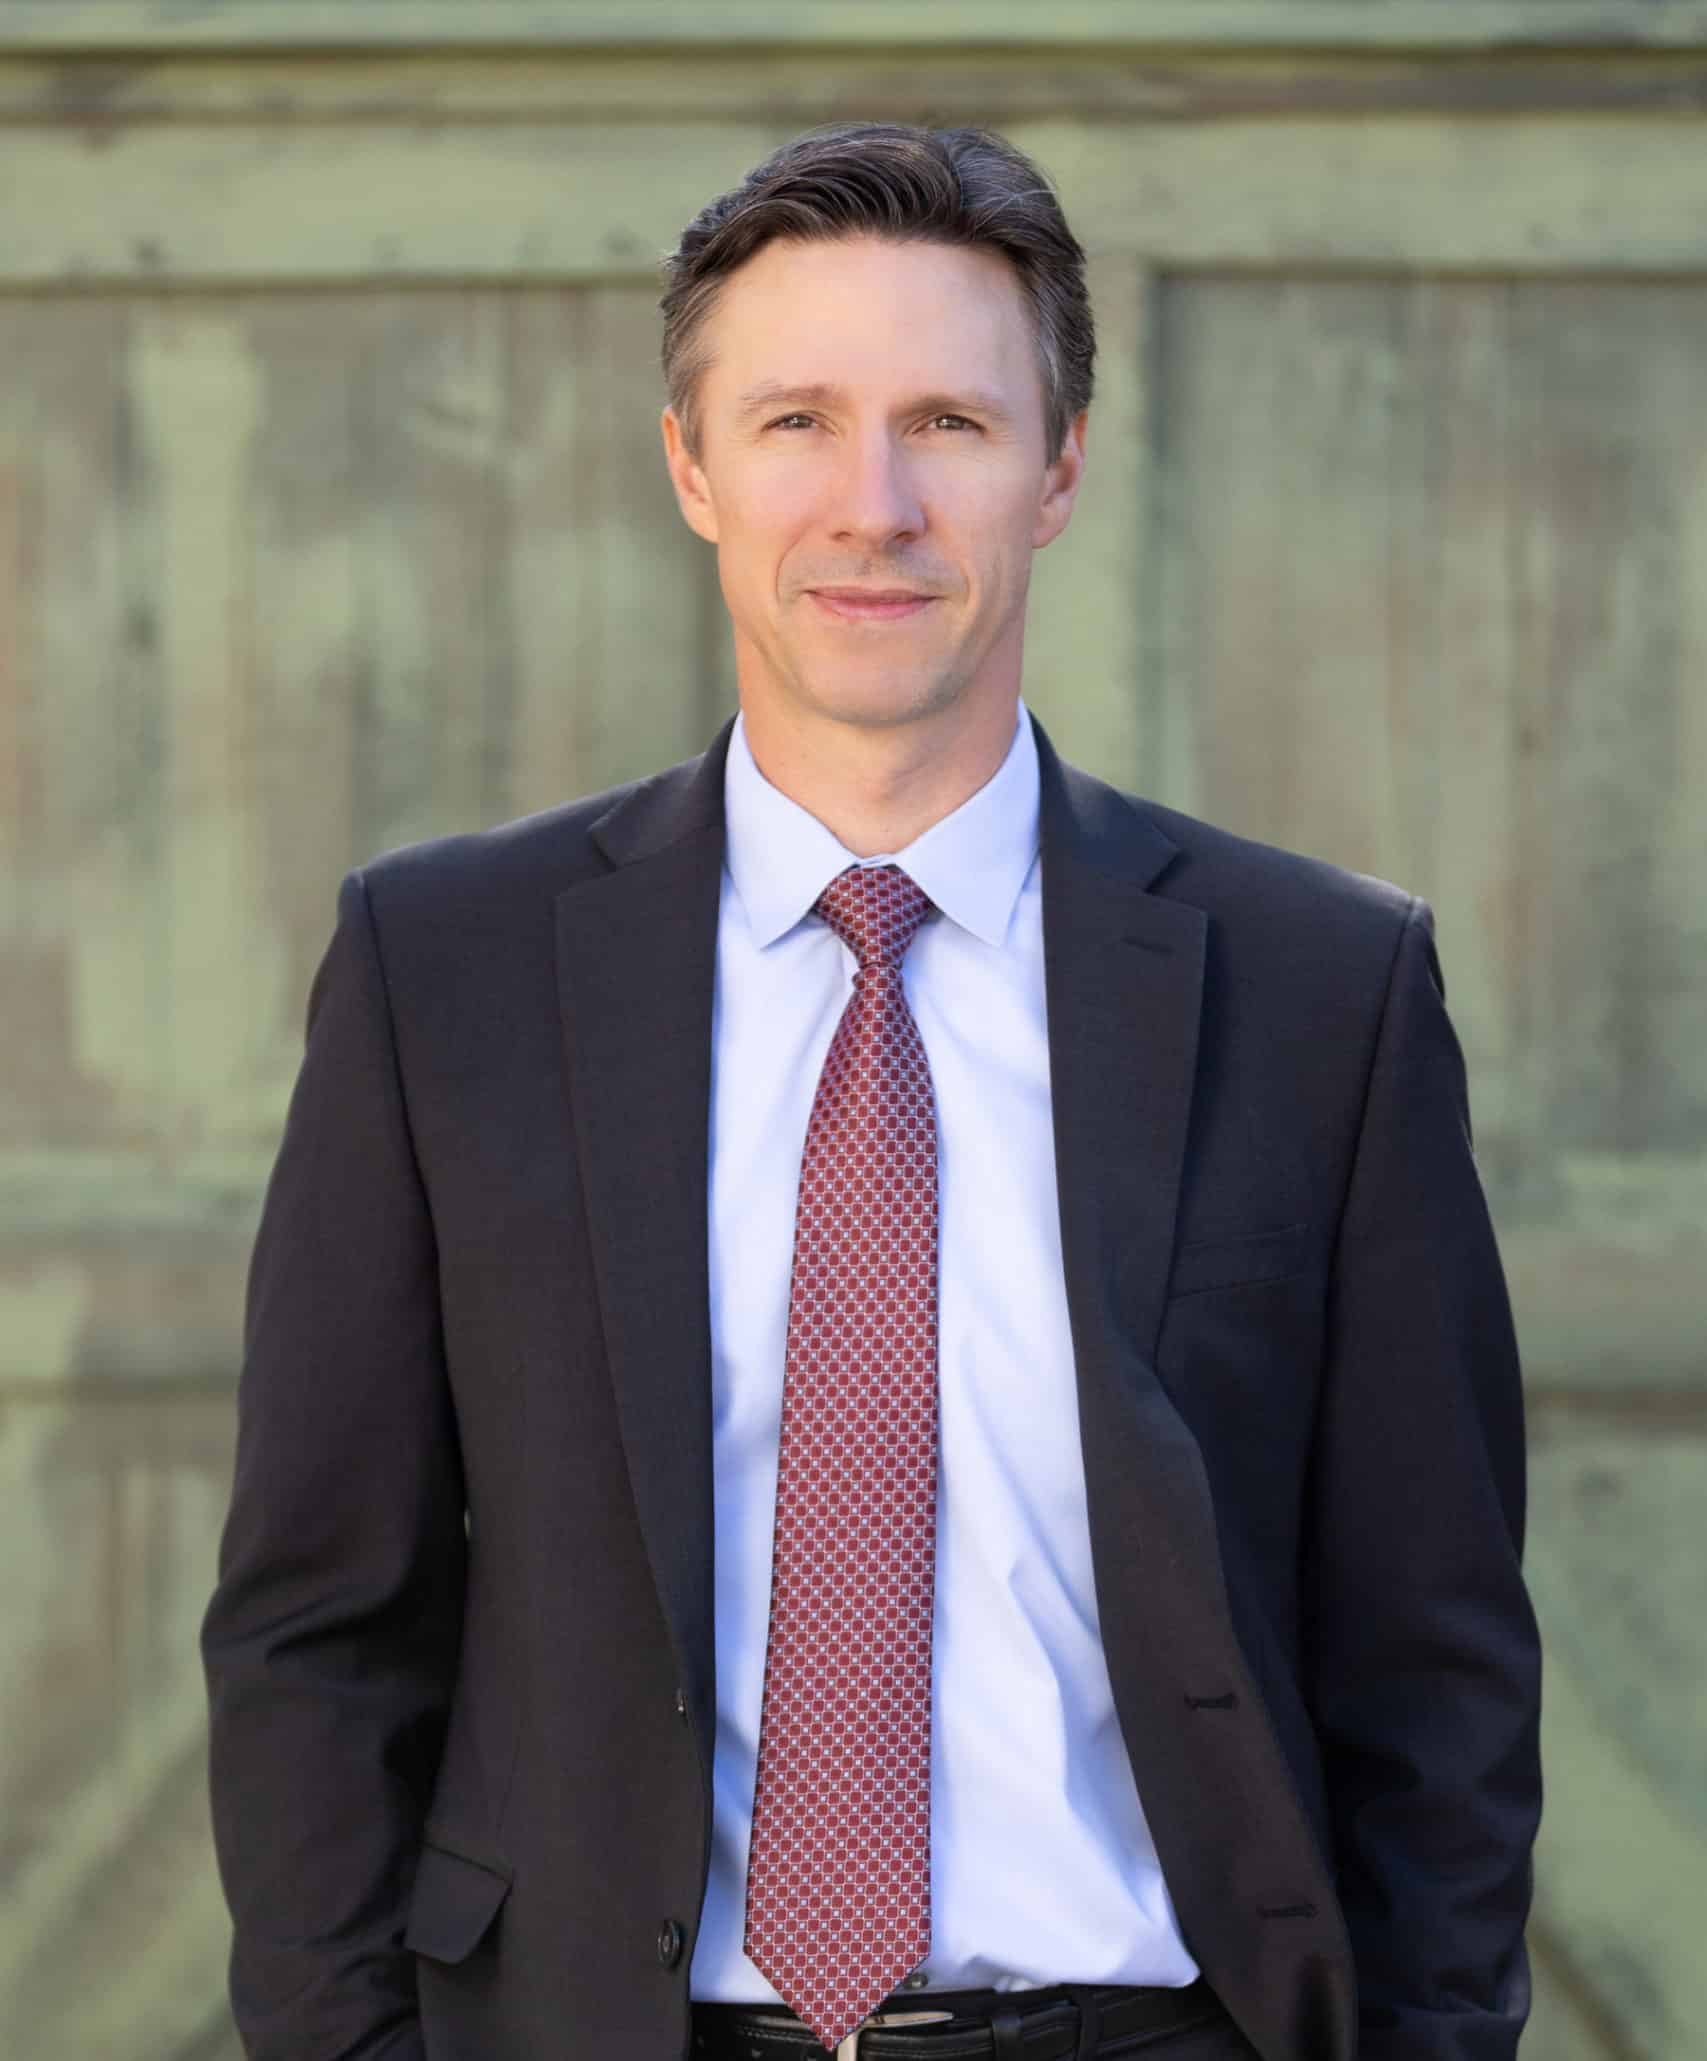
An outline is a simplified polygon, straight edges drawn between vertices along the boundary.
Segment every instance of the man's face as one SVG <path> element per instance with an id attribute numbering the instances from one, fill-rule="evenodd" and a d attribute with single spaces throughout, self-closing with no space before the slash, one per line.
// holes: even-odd
<path id="1" fill-rule="evenodd" d="M 727 279 L 706 328 L 714 360 L 701 385 L 701 462 L 688 458 L 673 411 L 662 422 L 672 480 L 689 526 L 717 545 L 721 586 L 732 619 L 742 699 L 793 703 L 793 713 L 872 726 L 915 721 L 971 695 L 1010 699 L 1018 692 L 1031 554 L 1065 528 L 1083 465 L 1084 413 L 1053 463 L 1046 449 L 1043 388 L 1030 313 L 1009 263 L 992 251 L 862 238 L 826 243 L 771 242 Z M 824 593 L 840 587 L 911 595 L 908 603 L 866 609 Z"/>

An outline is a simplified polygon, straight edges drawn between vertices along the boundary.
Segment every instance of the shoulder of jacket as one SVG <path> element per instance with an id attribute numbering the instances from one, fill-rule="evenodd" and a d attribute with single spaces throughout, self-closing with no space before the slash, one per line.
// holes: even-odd
<path id="1" fill-rule="evenodd" d="M 1321 857 L 1257 840 L 1149 801 L 1140 804 L 1179 851 L 1157 888 L 1164 896 L 1201 907 L 1210 916 L 1231 924 L 1324 924 L 1386 940 L 1389 949 L 1409 916 L 1428 907 L 1414 893 L 1386 878 L 1353 870 Z"/>
<path id="2" fill-rule="evenodd" d="M 450 910 L 481 902 L 509 902 L 518 894 L 556 891 L 605 869 L 606 864 L 591 836 L 594 823 L 649 782 L 636 779 L 479 830 L 443 834 L 384 849 L 356 867 L 375 910 L 390 915 Z"/>

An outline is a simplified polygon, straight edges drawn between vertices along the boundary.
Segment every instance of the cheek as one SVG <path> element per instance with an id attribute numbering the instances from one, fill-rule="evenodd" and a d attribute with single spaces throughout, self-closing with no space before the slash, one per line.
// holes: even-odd
<path id="1" fill-rule="evenodd" d="M 798 494 L 790 494 L 781 484 L 773 483 L 762 492 L 748 491 L 719 509 L 720 540 L 726 561 L 737 567 L 743 583 L 776 586 L 779 569 L 800 539 L 809 533 L 809 517 Z"/>
<path id="2" fill-rule="evenodd" d="M 1030 567 L 1029 533 L 1017 542 L 1010 532 L 1003 530 L 984 533 L 980 538 L 976 555 L 977 576 L 986 606 L 998 607 L 1024 587 Z"/>
<path id="3" fill-rule="evenodd" d="M 969 560 L 978 564 L 984 583 L 1010 587 L 1022 574 L 1031 554 L 1031 536 L 1036 517 L 1036 499 L 1021 492 L 1017 483 L 992 479 L 987 482 L 971 482 L 963 495 L 957 496 L 948 514 L 955 536 L 963 543 Z"/>

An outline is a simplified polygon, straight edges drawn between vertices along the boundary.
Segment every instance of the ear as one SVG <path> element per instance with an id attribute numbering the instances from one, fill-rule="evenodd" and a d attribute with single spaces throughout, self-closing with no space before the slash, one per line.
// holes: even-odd
<path id="1" fill-rule="evenodd" d="M 1060 454 L 1047 467 L 1032 541 L 1034 548 L 1041 548 L 1053 540 L 1067 525 L 1083 477 L 1088 413 L 1085 408 L 1070 423 Z"/>
<path id="2" fill-rule="evenodd" d="M 699 537 L 715 543 L 718 537 L 716 514 L 704 471 L 688 452 L 680 424 L 672 408 L 665 407 L 661 420 L 667 467 L 683 518 Z"/>

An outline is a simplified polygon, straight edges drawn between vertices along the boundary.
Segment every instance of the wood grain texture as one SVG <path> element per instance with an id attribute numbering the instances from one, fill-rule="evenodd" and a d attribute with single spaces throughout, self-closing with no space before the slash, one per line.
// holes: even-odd
<path id="1" fill-rule="evenodd" d="M 1085 471 L 1069 526 L 1034 560 L 1026 631 L 1025 696 L 1053 736 L 1073 737 L 1075 751 L 1125 785 L 1139 784 L 1158 741 L 1147 733 L 1155 707 L 1145 690 L 1142 605 L 1137 570 L 1150 563 L 1148 437 L 1151 401 L 1145 379 L 1154 293 L 1145 268 L 1131 256 L 1111 253 L 1093 260 L 1086 269 L 1098 339 L 1096 384 L 1087 431 Z"/>
<path id="2" fill-rule="evenodd" d="M 886 113 L 905 120 L 1004 122 L 1058 115 L 1077 121 L 1199 122 L 1253 116 L 1427 113 L 1489 116 L 1593 111 L 1695 117 L 1707 106 L 1707 53 L 1681 46 L 1550 50 L 1543 63 L 1521 46 L 1457 53 L 1381 48 L 1298 51 L 1255 46 L 1009 50 L 970 46 L 920 52 L 878 43 L 854 56 L 771 47 L 757 65 L 750 49 L 706 47 L 685 65 L 673 52 L 616 47 L 587 50 L 352 51 L 331 64 L 312 52 L 8 51 L 0 41 L 0 120 L 44 126 L 75 124 L 93 145 L 117 126 L 143 123 L 304 121 L 391 125 L 421 121 L 711 120 L 778 124 L 783 134 L 820 122 Z"/>
<path id="3" fill-rule="evenodd" d="M 0 1559 L 11 1577 L 0 1635 L 0 2016 L 9 2052 L 238 2061 L 222 1995 L 226 1924 L 207 1844 L 195 1624 L 213 1580 L 247 1254 L 342 870 L 392 842 L 499 821 L 689 755 L 734 706 L 733 655 L 712 552 L 680 523 L 661 460 L 655 263 L 696 207 L 799 127 L 853 115 L 998 122 L 1043 161 L 1089 251 L 1102 350 L 1081 507 L 1036 568 L 1026 690 L 1068 756 L 1161 799 L 1400 880 L 1433 899 L 1490 1192 L 1520 1313 L 1535 1436 L 1528 1562 L 1549 1641 L 1548 1806 L 1534 1928 L 1537 2010 L 1524 2048 L 1549 2061 L 1692 2061 L 1707 1992 L 1689 1928 L 1707 1833 L 1700 1528 L 1707 1338 L 1707 505 L 1707 6 L 1534 0 L 1185 0 L 1187 4 L 625 8 L 599 6 L 382 0 L 56 5 L 0 6 L 0 913 Z"/>
<path id="4" fill-rule="evenodd" d="M 22 2055 L 123 2054 L 127 2061 L 177 2061 L 232 2052 L 222 1991 L 229 1925 L 211 1862 L 205 1770 L 205 1706 L 195 1634 L 213 1575 L 217 1536 L 229 1487 L 232 1420 L 226 1398 L 153 1398 L 146 1407 L 67 1396 L 0 1413 L 0 1552 L 8 1569 L 9 1604 L 0 1656 L 0 1827 L 0 1871 L 8 1885 L 0 1934 L 0 1993 L 9 2050 Z"/>
<path id="5" fill-rule="evenodd" d="M 1699 1514 L 1707 1487 L 1707 1427 L 1659 1440 L 1633 1426 L 1614 1430 L 1567 1409 L 1539 1413 L 1531 1438 L 1532 1544 L 1525 1566 L 1548 1651 L 1542 1748 L 1550 1798 L 1537 1851 L 1537 1928 L 1566 1972 L 1562 1984 L 1616 2061 L 1684 2061 L 1696 2045 L 1701 1978 L 1697 1915 L 1707 1837 L 1707 1613 Z"/>
<path id="6" fill-rule="evenodd" d="M 300 1052 L 304 1001 L 343 870 L 401 842 L 518 815 L 691 755 L 719 717 L 714 555 L 681 524 L 663 466 L 653 297 L 624 287 L 0 299 L 0 503 L 17 546 L 0 703 L 6 781 L 17 798 L 0 953 L 0 1023 L 19 1058 L 0 1087 L 0 1384 L 230 1378 L 243 1256 Z"/>
<path id="7" fill-rule="evenodd" d="M 1286 47 L 1411 45 L 1439 49 L 1527 46 L 1707 43 L 1707 9 L 1697 0 L 1118 0 L 1062 0 L 1046 12 L 1025 0 L 834 0 L 721 0 L 714 10 L 691 0 L 486 0 L 472 8 L 460 0 L 10 0 L 0 27 L 0 46 L 88 49 L 478 47 L 500 45 L 578 49 L 613 45 L 814 45 L 838 52 L 870 45 L 993 44 L 1026 47 L 1184 43 L 1200 47 L 1262 43 Z"/>
<path id="8" fill-rule="evenodd" d="M 0 187 L 15 198 L 0 216 L 0 284 L 18 288 L 358 281 L 651 282 L 687 219 L 781 140 L 753 124 L 523 121 L 321 125 L 286 121 L 114 126 L 93 143 L 73 126 L 0 125 Z M 1707 259 L 1707 152 L 1699 126 L 1625 114 L 1504 122 L 1459 115 L 1373 125 L 1301 114 L 1293 118 L 1122 126 L 1063 119 L 1013 121 L 1007 130 L 1056 180 L 1082 242 L 1095 254 L 1126 252 L 1158 264 L 1466 268 L 1550 274 L 1566 268 L 1635 273 L 1698 269 Z"/>
<path id="9" fill-rule="evenodd" d="M 1170 709 L 1193 738 L 1177 800 L 1250 834 L 1396 880 L 1435 904 L 1450 996 L 1469 1064 L 1480 1159 L 1497 1206 L 1531 1371 L 1547 1383 L 1703 1383 L 1703 1280 L 1707 1278 L 1707 916 L 1699 886 L 1707 874 L 1698 684 L 1707 653 L 1690 540 L 1701 535 L 1707 499 L 1707 294 L 1699 284 L 1293 277 L 1179 277 L 1161 319 Z"/>

